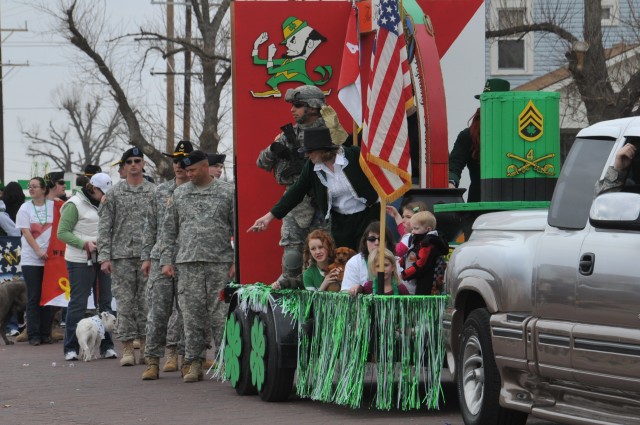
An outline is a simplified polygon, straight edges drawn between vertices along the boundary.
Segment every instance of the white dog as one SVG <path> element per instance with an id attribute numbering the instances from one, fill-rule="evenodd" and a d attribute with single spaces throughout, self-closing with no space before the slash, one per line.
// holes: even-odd
<path id="1" fill-rule="evenodd" d="M 86 318 L 79 321 L 76 328 L 76 334 L 80 348 L 80 357 L 83 361 L 87 362 L 98 358 L 100 351 L 101 340 L 105 338 L 105 332 L 111 332 L 115 330 L 116 326 L 116 317 L 108 312 L 102 312 L 101 314 Z"/>

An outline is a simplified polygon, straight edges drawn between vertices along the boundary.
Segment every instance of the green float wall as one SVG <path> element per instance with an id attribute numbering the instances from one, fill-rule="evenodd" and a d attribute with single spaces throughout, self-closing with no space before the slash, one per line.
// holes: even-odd
<path id="1" fill-rule="evenodd" d="M 543 92 L 515 92 L 486 93 L 481 95 L 481 201 L 486 202 L 511 201 L 550 201 L 560 170 L 559 93 Z M 519 116 L 528 105 L 531 100 L 542 116 L 542 135 L 534 141 L 527 141 L 519 134 Z M 537 172 L 533 165 L 526 169 L 521 168 L 527 163 L 507 155 L 511 154 L 525 159 L 531 150 L 531 158 L 540 168 Z M 536 160 L 547 155 L 553 155 L 553 157 L 536 162 Z M 516 175 L 508 176 L 508 173 L 518 170 Z M 542 173 L 544 169 L 549 175 Z"/>

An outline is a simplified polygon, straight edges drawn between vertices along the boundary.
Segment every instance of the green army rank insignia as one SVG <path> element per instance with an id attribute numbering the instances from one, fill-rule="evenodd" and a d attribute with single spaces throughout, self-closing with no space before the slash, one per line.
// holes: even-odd
<path id="1" fill-rule="evenodd" d="M 538 140 L 543 135 L 544 118 L 540 111 L 537 109 L 532 100 L 530 100 L 518 117 L 518 134 L 525 140 L 531 142 Z"/>

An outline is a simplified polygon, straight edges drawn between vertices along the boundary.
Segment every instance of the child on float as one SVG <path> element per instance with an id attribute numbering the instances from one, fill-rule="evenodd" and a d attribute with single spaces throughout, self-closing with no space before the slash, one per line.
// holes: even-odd
<path id="1" fill-rule="evenodd" d="M 393 218 L 397 226 L 397 230 L 401 239 L 396 245 L 395 252 L 396 256 L 401 257 L 405 256 L 408 250 L 408 241 L 411 234 L 411 228 L 410 221 L 412 216 L 416 213 L 422 211 L 428 211 L 428 207 L 424 202 L 418 201 L 412 201 L 414 202 L 409 202 L 401 206 L 401 215 L 393 205 L 387 205 L 386 210 L 387 214 Z"/>
<path id="2" fill-rule="evenodd" d="M 364 285 L 355 287 L 350 291 L 351 295 L 356 295 L 359 293 L 370 294 L 374 294 L 374 286 L 384 284 L 383 295 L 410 295 L 406 286 L 402 283 L 398 274 L 395 255 L 388 249 L 381 250 L 376 248 L 370 254 L 368 260 L 368 270 L 370 278 Z M 384 256 L 384 281 L 381 283 L 377 282 L 379 256 L 381 251 Z"/>
<path id="3" fill-rule="evenodd" d="M 341 271 L 339 267 L 327 272 L 327 267 L 332 264 L 335 258 L 335 244 L 330 234 L 323 230 L 313 230 L 306 238 L 303 254 L 303 264 L 305 268 L 302 277 L 303 284 L 305 289 L 313 291 L 325 291 L 330 284 L 339 282 L 339 275 Z"/>
<path id="4" fill-rule="evenodd" d="M 369 224 L 363 233 L 360 241 L 358 253 L 352 257 L 347 261 L 341 286 L 341 292 L 349 292 L 354 288 L 362 285 L 369 280 L 369 276 L 367 264 L 369 254 L 375 249 L 379 248 L 380 242 L 380 221 L 374 221 Z M 385 234 L 385 244 L 386 248 L 393 252 L 395 248 L 393 238 L 389 230 L 390 229 L 386 229 Z"/>
<path id="5" fill-rule="evenodd" d="M 436 220 L 434 215 L 428 211 L 419 211 L 411 217 L 411 227 L 412 233 L 409 239 L 409 249 L 405 256 L 401 257 L 400 264 L 403 270 L 401 274 L 402 279 L 408 282 L 415 283 L 415 295 L 432 295 L 434 274 L 439 258 L 448 254 L 449 247 L 447 241 L 439 235 L 436 230 Z"/>

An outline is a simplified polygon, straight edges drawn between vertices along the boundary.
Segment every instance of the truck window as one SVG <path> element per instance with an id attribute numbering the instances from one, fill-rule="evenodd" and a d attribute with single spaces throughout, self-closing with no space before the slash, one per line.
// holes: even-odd
<path id="1" fill-rule="evenodd" d="M 589 211 L 594 195 L 595 183 L 600 176 L 613 146 L 615 139 L 593 139 L 577 138 L 564 164 L 553 195 L 548 216 L 548 224 L 555 227 L 567 229 L 583 229 L 586 225 L 589 215 Z"/>

